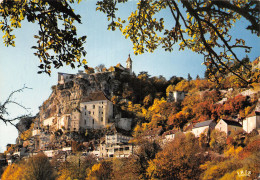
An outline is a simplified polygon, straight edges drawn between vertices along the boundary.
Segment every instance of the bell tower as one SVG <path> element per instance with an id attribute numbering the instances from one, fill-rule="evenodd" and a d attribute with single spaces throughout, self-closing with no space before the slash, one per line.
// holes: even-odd
<path id="1" fill-rule="evenodd" d="M 130 57 L 130 53 L 126 62 L 126 67 L 130 73 L 131 75 L 132 73 L 132 61 Z"/>

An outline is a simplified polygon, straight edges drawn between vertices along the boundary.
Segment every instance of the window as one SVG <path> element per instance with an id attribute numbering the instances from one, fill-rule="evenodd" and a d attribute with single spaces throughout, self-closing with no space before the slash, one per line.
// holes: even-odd
<path id="1" fill-rule="evenodd" d="M 86 111 L 85 114 L 86 116 Z"/>
<path id="2" fill-rule="evenodd" d="M 125 150 L 129 150 L 129 147 L 125 147 Z"/>
<path id="3" fill-rule="evenodd" d="M 86 109 L 86 104 L 85 106 L 85 111 Z"/>
<path id="4" fill-rule="evenodd" d="M 103 113 L 104 112 L 100 113 L 103 114 Z"/>
<path id="5" fill-rule="evenodd" d="M 93 110 L 93 114 L 94 116 L 94 112 Z"/>
<path id="6" fill-rule="evenodd" d="M 228 135 L 232 134 L 231 133 L 231 131 L 228 131 Z"/>
<path id="7" fill-rule="evenodd" d="M 89 113 L 90 114 L 91 114 L 90 110 Z"/>
<path id="8" fill-rule="evenodd" d="M 93 122 L 93 126 L 94 124 L 94 119 L 92 120 Z"/>
<path id="9" fill-rule="evenodd" d="M 101 122 L 103 122 L 103 117 L 101 117 Z"/>
<path id="10" fill-rule="evenodd" d="M 95 109 L 95 105 L 93 105 L 93 109 Z"/>
<path id="11" fill-rule="evenodd" d="M 86 125 L 86 121 L 85 119 L 85 123 Z"/>

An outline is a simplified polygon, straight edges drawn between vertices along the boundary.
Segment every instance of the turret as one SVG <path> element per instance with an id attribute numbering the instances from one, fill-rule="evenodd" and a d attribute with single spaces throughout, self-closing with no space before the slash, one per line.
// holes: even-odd
<path id="1" fill-rule="evenodd" d="M 130 53 L 129 56 L 126 62 L 126 67 L 129 71 L 131 75 L 132 73 L 132 61 L 130 57 Z"/>

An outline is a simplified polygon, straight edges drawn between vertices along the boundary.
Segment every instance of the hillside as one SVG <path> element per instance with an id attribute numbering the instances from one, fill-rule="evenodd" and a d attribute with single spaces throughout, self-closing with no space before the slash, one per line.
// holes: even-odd
<path id="1" fill-rule="evenodd" d="M 160 178 L 151 172 L 152 165 L 147 162 L 152 159 L 157 172 L 160 172 L 160 162 L 155 159 L 163 156 L 168 153 L 169 148 L 176 149 L 187 146 L 182 142 L 196 143 L 192 146 L 198 146 L 198 152 L 187 148 L 184 152 L 194 154 L 208 153 L 199 164 L 201 165 L 209 160 L 222 157 L 224 152 L 230 151 L 234 148 L 245 147 L 258 138 L 258 134 L 260 122 L 260 80 L 256 62 L 254 61 L 251 68 L 253 69 L 248 78 L 253 81 L 248 87 L 234 76 L 230 75 L 216 83 L 210 79 L 202 79 L 198 77 L 194 80 L 174 76 L 167 81 L 163 76 L 152 77 L 146 72 L 142 72 L 136 75 L 129 68 L 125 68 L 119 64 L 101 72 L 71 74 L 59 73 L 57 84 L 52 86 L 52 92 L 48 99 L 44 101 L 37 116 L 28 120 L 24 119 L 17 125 L 21 131 L 15 145 L 10 145 L 5 153 L 9 163 L 18 162 L 24 157 L 28 158 L 30 154 L 38 154 L 42 152 L 49 158 L 59 160 L 55 167 L 60 169 L 63 161 L 70 162 L 69 157 L 74 157 L 76 153 L 81 153 L 81 156 L 93 156 L 99 159 L 106 159 L 110 157 L 127 158 L 133 162 L 137 161 L 142 164 L 141 172 L 137 173 Z M 197 168 L 195 174 L 206 170 L 198 169 L 198 165 L 192 164 Z M 226 124 L 228 129 L 224 130 L 222 124 Z M 169 145 L 172 140 L 177 145 Z M 100 161 L 101 164 L 108 161 Z M 123 161 L 121 163 L 128 163 Z"/>

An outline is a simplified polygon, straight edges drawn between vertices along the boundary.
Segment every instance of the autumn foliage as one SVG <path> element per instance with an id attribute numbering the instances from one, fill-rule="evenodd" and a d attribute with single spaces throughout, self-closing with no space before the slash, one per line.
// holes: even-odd
<path id="1" fill-rule="evenodd" d="M 16 164 L 9 165 L 4 172 L 1 178 L 4 180 L 24 179 L 29 180 L 39 180 L 37 179 L 46 180 L 50 180 L 55 179 L 54 169 L 51 165 L 50 160 L 49 162 L 48 157 L 41 153 L 40 153 L 35 156 L 30 158 L 26 161 L 22 161 Z"/>

